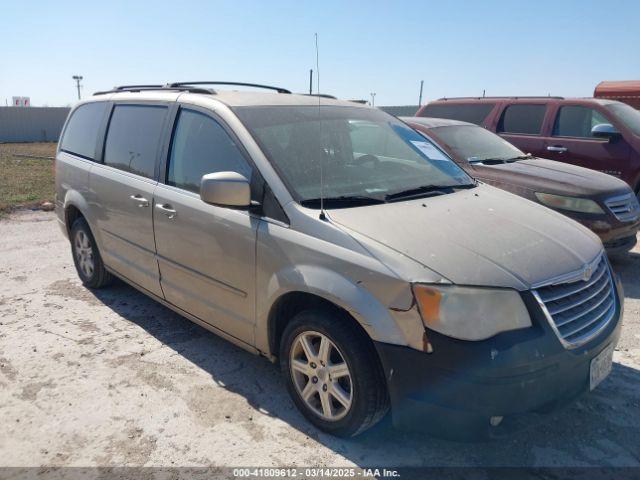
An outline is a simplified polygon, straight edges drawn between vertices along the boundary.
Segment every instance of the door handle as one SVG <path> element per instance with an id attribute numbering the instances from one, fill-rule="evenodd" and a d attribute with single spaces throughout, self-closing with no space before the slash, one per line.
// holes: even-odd
<path id="1" fill-rule="evenodd" d="M 547 150 L 553 152 L 563 153 L 567 151 L 568 150 L 566 147 L 558 146 L 547 146 Z"/>
<path id="2" fill-rule="evenodd" d="M 156 208 L 160 211 L 170 219 L 174 218 L 177 214 L 176 210 L 172 208 L 172 206 L 168 204 L 156 204 Z"/>
<path id="3" fill-rule="evenodd" d="M 149 205 L 149 201 L 141 195 L 139 194 L 134 194 L 136 195 L 131 195 L 129 198 L 133 201 L 137 203 L 138 208 L 148 207 Z"/>

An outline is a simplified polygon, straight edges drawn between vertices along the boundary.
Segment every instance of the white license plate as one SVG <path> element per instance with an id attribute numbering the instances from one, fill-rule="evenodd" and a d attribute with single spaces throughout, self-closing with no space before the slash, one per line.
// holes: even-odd
<path id="1" fill-rule="evenodd" d="M 611 371 L 612 367 L 612 358 L 614 349 L 614 345 L 610 345 L 599 354 L 591 360 L 590 367 L 590 390 L 595 389 L 608 375 Z"/>

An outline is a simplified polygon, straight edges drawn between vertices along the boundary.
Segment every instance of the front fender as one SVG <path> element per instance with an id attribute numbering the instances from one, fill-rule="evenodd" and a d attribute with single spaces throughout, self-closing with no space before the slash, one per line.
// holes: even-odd
<path id="1" fill-rule="evenodd" d="M 343 249 L 325 244 L 320 240 L 307 237 L 304 242 L 290 241 L 288 237 L 295 232 L 281 232 L 270 228 L 270 235 L 259 235 L 258 252 L 256 319 L 256 345 L 259 350 L 272 354 L 269 341 L 269 323 L 271 310 L 278 300 L 288 293 L 301 292 L 312 294 L 332 303 L 350 313 L 369 335 L 372 340 L 420 348 L 423 341 L 424 327 L 413 301 L 410 283 L 397 277 L 377 260 L 362 252 Z M 328 249 L 335 250 L 328 254 Z"/>

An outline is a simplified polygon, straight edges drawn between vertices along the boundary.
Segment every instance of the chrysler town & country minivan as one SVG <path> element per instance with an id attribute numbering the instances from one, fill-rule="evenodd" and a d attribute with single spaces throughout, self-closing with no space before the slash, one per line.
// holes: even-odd
<path id="1" fill-rule="evenodd" d="M 273 92 L 221 91 L 205 88 L 220 82 L 193 82 L 159 86 L 123 87 L 98 94 L 72 109 L 63 131 L 56 160 L 56 211 L 62 230 L 70 239 L 72 254 L 81 281 L 89 288 L 106 287 L 115 276 L 184 316 L 249 351 L 280 363 L 293 402 L 312 424 L 335 435 L 352 436 L 375 424 L 391 408 L 395 424 L 448 433 L 455 426 L 489 431 L 504 418 L 557 405 L 593 388 L 609 373 L 620 326 L 623 293 L 597 237 L 582 226 L 553 211 L 487 185 L 477 184 L 438 147 L 397 119 L 375 109 L 344 101 L 293 94 L 279 87 Z"/>

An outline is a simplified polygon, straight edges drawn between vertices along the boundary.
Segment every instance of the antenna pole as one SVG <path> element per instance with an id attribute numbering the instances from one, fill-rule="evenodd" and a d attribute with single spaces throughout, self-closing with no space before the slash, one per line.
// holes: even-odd
<path id="1" fill-rule="evenodd" d="M 319 63 L 318 33 L 315 33 L 316 64 L 316 75 L 317 79 L 316 82 L 317 86 L 318 102 L 318 112 L 319 130 L 318 141 L 322 143 L 322 132 L 321 105 L 320 86 Z M 320 217 L 321 221 L 326 219 L 324 208 L 324 181 L 323 162 L 321 157 L 320 160 L 320 210 L 321 208 Z"/>
<path id="2" fill-rule="evenodd" d="M 309 72 L 309 95 L 312 95 L 313 76 L 313 69 L 310 69 Z"/>
<path id="3" fill-rule="evenodd" d="M 420 89 L 419 100 L 418 105 L 421 106 L 422 104 L 423 88 L 424 80 L 421 80 L 420 85 Z"/>

